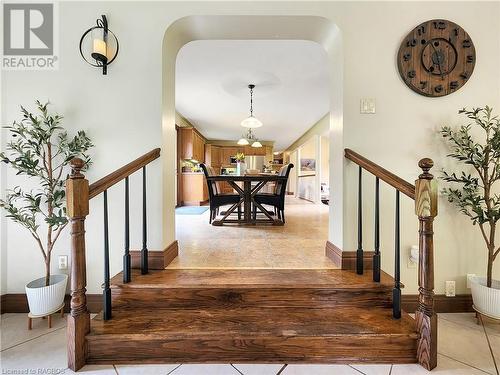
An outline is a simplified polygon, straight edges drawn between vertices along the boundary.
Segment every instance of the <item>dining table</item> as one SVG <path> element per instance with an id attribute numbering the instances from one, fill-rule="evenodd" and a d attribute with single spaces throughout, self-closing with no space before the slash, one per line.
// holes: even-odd
<path id="1" fill-rule="evenodd" d="M 282 181 L 286 183 L 287 177 L 276 174 L 263 174 L 229 175 L 213 175 L 207 177 L 208 182 L 227 182 L 236 192 L 240 197 L 239 202 L 235 203 L 218 218 L 211 223 L 215 226 L 220 226 L 226 223 L 245 225 L 265 224 L 280 225 L 284 225 L 284 222 L 276 217 L 273 217 L 273 212 L 269 212 L 265 207 L 255 200 L 255 197 L 264 187 L 267 183 Z M 242 218 L 235 219 L 230 216 L 238 207 L 242 208 Z M 259 212 L 264 214 L 264 219 L 260 218 L 254 218 L 252 214 L 254 208 Z"/>

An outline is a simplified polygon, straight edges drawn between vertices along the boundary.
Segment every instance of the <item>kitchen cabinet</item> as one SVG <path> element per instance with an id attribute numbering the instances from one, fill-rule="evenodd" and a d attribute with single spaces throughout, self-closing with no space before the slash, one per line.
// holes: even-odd
<path id="1" fill-rule="evenodd" d="M 214 167 L 217 170 L 221 165 L 221 148 L 222 147 L 209 144 L 205 144 L 205 163 L 210 166 Z"/>
<path id="2" fill-rule="evenodd" d="M 266 155 L 266 164 L 268 164 L 272 163 L 273 159 L 273 147 L 271 146 L 265 146 L 266 152 L 265 157 Z"/>
<path id="3" fill-rule="evenodd" d="M 181 176 L 182 180 L 181 205 L 186 206 L 198 206 L 203 204 L 208 201 L 208 190 L 204 174 L 202 173 L 182 173 Z"/>
<path id="4" fill-rule="evenodd" d="M 245 146 L 245 150 L 244 152 L 245 156 L 265 156 L 266 154 L 266 147 L 258 147 L 260 148 L 251 147 L 251 145 L 247 145 L 249 146 Z"/>
<path id="5" fill-rule="evenodd" d="M 199 162 L 204 162 L 205 156 L 205 144 L 204 140 L 199 133 L 192 128 L 180 128 L 181 144 L 181 159 L 190 159 L 195 160 Z"/>
<path id="6" fill-rule="evenodd" d="M 222 146 L 221 151 L 222 156 L 221 163 L 222 166 L 231 164 L 231 157 L 235 156 L 238 151 L 237 147 L 223 147 Z"/>

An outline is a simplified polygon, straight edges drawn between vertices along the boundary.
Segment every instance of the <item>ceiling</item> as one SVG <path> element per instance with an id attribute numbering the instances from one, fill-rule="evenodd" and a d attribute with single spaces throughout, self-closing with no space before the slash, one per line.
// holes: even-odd
<path id="1" fill-rule="evenodd" d="M 245 131 L 240 124 L 243 119 L 249 116 L 249 91 L 247 87 L 249 83 L 255 84 L 254 95 L 254 116 L 263 122 L 264 126 L 255 130 L 256 135 L 261 141 L 275 141 L 275 150 L 283 150 L 297 139 L 329 111 L 329 79 L 327 65 L 327 54 L 320 45 L 310 41 L 238 40 L 210 40 L 187 43 L 179 52 L 176 65 L 176 110 L 193 124 L 208 140 L 238 140 Z"/>

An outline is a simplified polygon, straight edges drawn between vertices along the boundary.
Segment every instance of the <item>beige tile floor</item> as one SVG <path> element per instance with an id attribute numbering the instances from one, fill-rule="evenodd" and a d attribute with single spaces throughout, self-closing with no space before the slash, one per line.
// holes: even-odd
<path id="1" fill-rule="evenodd" d="M 26 325 L 26 314 L 2 314 L 1 319 L 1 351 L 0 355 L 2 374 L 68 374 L 72 373 L 66 366 L 66 338 L 65 321 L 59 317 L 54 317 L 54 327 L 49 330 L 46 326 L 46 322 L 39 320 L 35 322 L 32 331 L 28 331 Z M 157 375 L 242 375 L 294 375 L 320 375 L 324 374 L 333 375 L 399 375 L 428 374 L 425 370 L 417 365 L 295 365 L 275 364 L 271 365 L 227 364 L 193 365 L 184 364 L 158 365 L 144 365 L 134 366 L 117 364 L 105 366 L 86 366 L 80 372 L 84 374 L 138 375 L 142 374 Z M 487 336 L 491 344 L 497 363 L 500 363 L 500 324 L 485 322 L 486 335 L 482 326 L 476 325 L 474 315 L 468 314 L 439 314 L 438 357 L 438 366 L 431 374 L 447 375 L 451 374 L 462 375 L 498 374 L 495 369 L 493 359 L 488 348 Z"/>
<path id="2" fill-rule="evenodd" d="M 230 225 L 218 227 L 208 224 L 209 215 L 208 211 L 201 215 L 176 215 L 176 235 L 179 242 L 179 255 L 168 268 L 325 268 L 335 268 L 334 264 L 325 256 L 325 244 L 328 238 L 328 206 L 321 204 L 317 205 L 297 198 L 287 197 L 286 210 L 286 224 L 282 226 L 261 225 L 257 226 L 242 226 Z"/>

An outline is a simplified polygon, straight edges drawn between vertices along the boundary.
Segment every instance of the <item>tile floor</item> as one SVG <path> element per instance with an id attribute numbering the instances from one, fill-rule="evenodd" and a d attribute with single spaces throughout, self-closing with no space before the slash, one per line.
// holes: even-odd
<path id="1" fill-rule="evenodd" d="M 26 314 L 2 314 L 1 319 L 1 351 L 0 355 L 2 374 L 69 374 L 73 372 L 66 367 L 66 339 L 65 320 L 54 316 L 54 326 L 49 331 L 44 320 L 36 320 L 32 331 L 27 331 Z M 397 375 L 428 374 L 425 370 L 417 365 L 295 365 L 275 364 L 271 365 L 227 364 L 195 365 L 184 364 L 131 366 L 118 364 L 106 366 L 86 366 L 78 373 L 87 374 L 137 375 L 141 374 L 156 375 L 242 375 L 294 375 L 320 375 L 324 374 L 335 375 Z M 431 374 L 452 374 L 463 375 L 498 374 L 495 369 L 493 358 L 488 347 L 488 338 L 498 365 L 500 362 L 500 323 L 485 322 L 485 333 L 482 326 L 476 325 L 474 314 L 439 314 L 438 366 Z"/>
<path id="2" fill-rule="evenodd" d="M 321 268 L 337 268 L 325 255 L 325 245 L 328 238 L 328 206 L 321 204 L 314 204 L 297 198 L 287 197 L 286 206 L 286 224 L 282 226 L 261 225 L 257 226 L 239 226 L 229 225 L 218 227 L 208 224 L 209 215 L 208 211 L 201 215 L 176 215 L 176 235 L 179 242 L 179 256 L 170 264 L 169 268 Z"/>

